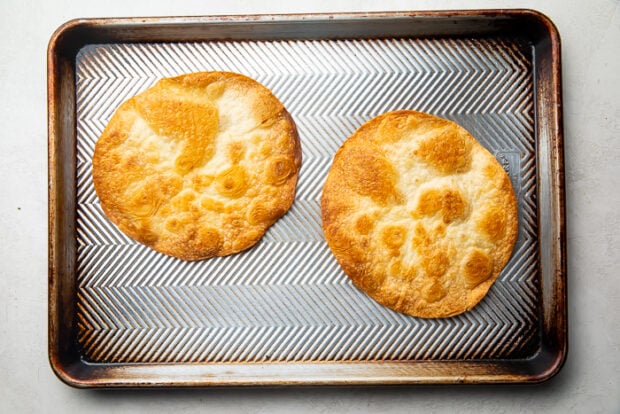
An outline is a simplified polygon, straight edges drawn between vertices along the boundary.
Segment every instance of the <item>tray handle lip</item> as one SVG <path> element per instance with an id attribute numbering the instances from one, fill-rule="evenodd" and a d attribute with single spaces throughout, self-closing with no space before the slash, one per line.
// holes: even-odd
<path id="1" fill-rule="evenodd" d="M 91 17 L 83 17 L 67 20 L 55 29 L 50 38 L 48 45 L 48 52 L 56 48 L 63 38 L 84 28 L 111 25 L 156 25 L 179 24 L 253 23 L 292 22 L 332 21 L 338 23 L 344 20 L 380 19 L 399 18 L 472 18 L 476 17 L 487 18 L 526 18 L 537 22 L 555 37 L 559 38 L 559 33 L 553 21 L 545 14 L 535 9 L 525 8 L 480 8 L 474 9 L 409 10 L 387 11 L 318 12 L 304 13 L 226 14 L 199 15 L 139 16 Z"/>
<path id="2" fill-rule="evenodd" d="M 152 374 L 157 370 L 171 368 L 166 363 L 144 364 L 118 363 L 114 364 L 88 363 L 80 358 L 64 360 L 54 359 L 50 352 L 50 364 L 57 377 L 68 386 L 79 389 L 152 388 L 225 387 L 233 386 L 250 387 L 277 386 L 299 386 L 303 387 L 322 386 L 382 386 L 407 385 L 411 386 L 468 384 L 473 385 L 514 385 L 515 383 L 536 385 L 549 381 L 559 373 L 565 361 L 565 353 L 542 348 L 538 353 L 529 358 L 513 361 L 519 366 L 515 372 L 494 372 L 493 367 L 474 374 L 466 372 L 434 375 L 416 373 L 406 377 L 389 374 L 365 376 L 335 376 L 325 373 L 314 376 L 306 376 L 305 371 L 308 366 L 321 367 L 328 365 L 344 365 L 368 364 L 362 361 L 345 363 L 323 362 L 293 363 L 294 373 L 285 378 L 281 376 L 267 376 L 256 373 L 249 375 L 243 375 L 235 371 L 234 365 L 219 376 L 210 373 L 198 372 L 197 366 L 226 366 L 226 363 L 187 364 L 188 372 L 171 375 L 162 373 Z M 255 364 L 256 372 L 260 372 L 261 367 L 281 367 L 290 368 L 290 362 Z M 150 375 L 141 374 L 133 369 L 138 366 L 147 367 Z M 416 364 L 439 363 L 439 361 L 412 361 Z M 392 365 L 407 364 L 407 361 L 391 361 Z M 118 374 L 126 370 L 125 375 Z M 486 361 L 478 361 L 484 365 Z"/>
<path id="3" fill-rule="evenodd" d="M 495 19 L 506 20 L 506 29 L 534 43 L 545 37 L 550 39 L 554 50 L 560 50 L 560 36 L 557 27 L 548 16 L 537 10 L 524 8 L 499 9 L 437 10 L 373 11 L 369 12 L 342 12 L 330 13 L 326 12 L 308 13 L 206 15 L 126 17 L 88 17 L 69 20 L 59 26 L 52 34 L 48 43 L 47 55 L 48 61 L 48 72 L 53 69 L 61 55 L 74 61 L 80 49 L 86 45 L 94 43 L 144 41 L 133 37 L 139 30 L 167 26 L 233 25 L 248 24 L 266 25 L 273 24 L 333 24 L 369 21 L 392 20 L 404 21 L 410 20 L 444 19 L 465 20 L 478 18 L 484 21 L 491 21 Z M 191 41 L 226 40 L 226 38 L 219 39 L 184 37 L 169 39 L 165 36 L 154 41 Z M 110 29 L 118 29 L 126 32 L 112 35 Z M 490 33 L 502 30 L 496 27 Z M 537 29 L 532 32 L 529 28 L 533 26 Z M 514 24 L 519 21 L 527 24 Z"/>
<path id="4" fill-rule="evenodd" d="M 568 327 L 566 241 L 566 195 L 564 169 L 564 136 L 563 117 L 561 36 L 556 25 L 548 16 L 537 10 L 523 9 L 521 11 L 524 17 L 536 26 L 538 32 L 529 35 L 536 53 L 539 45 L 548 50 L 548 57 L 551 61 L 551 71 L 545 74 L 551 97 L 545 108 L 549 121 L 547 128 L 550 152 L 550 177 L 551 187 L 550 202 L 555 209 L 553 213 L 555 220 L 551 223 L 552 245 L 553 268 L 549 277 L 552 281 L 549 287 L 555 300 L 551 306 L 543 311 L 543 335 L 540 349 L 533 359 L 537 361 L 540 367 L 537 374 L 532 376 L 532 382 L 537 383 L 546 382 L 555 377 L 562 369 L 568 357 L 569 350 Z"/>
<path id="5" fill-rule="evenodd" d="M 62 225 L 60 216 L 59 205 L 61 186 L 59 167 L 62 155 L 60 146 L 58 142 L 63 132 L 62 125 L 62 103 L 58 100 L 63 88 L 63 76 L 67 76 L 67 70 L 73 70 L 74 63 L 72 53 L 66 53 L 68 44 L 76 41 L 75 30 L 82 25 L 81 20 L 72 20 L 62 25 L 54 31 L 48 43 L 47 55 L 47 147 L 48 175 L 47 179 L 48 205 L 48 293 L 47 297 L 48 303 L 48 362 L 55 375 L 63 382 L 69 385 L 78 386 L 79 382 L 73 377 L 71 368 L 80 357 L 70 344 L 67 351 L 61 349 L 63 342 L 61 338 L 62 330 L 60 323 L 62 302 L 61 295 L 61 280 L 63 270 L 60 255 L 63 254 L 58 233 Z"/>

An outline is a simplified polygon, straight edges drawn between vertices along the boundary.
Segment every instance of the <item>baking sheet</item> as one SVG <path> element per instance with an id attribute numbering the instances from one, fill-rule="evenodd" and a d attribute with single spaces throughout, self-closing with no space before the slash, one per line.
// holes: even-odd
<path id="1" fill-rule="evenodd" d="M 548 166 L 540 161 L 540 97 L 537 73 L 536 45 L 521 34 L 499 31 L 491 35 L 473 30 L 467 35 L 366 36 L 363 30 L 353 37 L 301 38 L 267 33 L 256 38 L 169 41 L 120 39 L 114 42 L 88 42 L 76 49 L 74 62 L 75 190 L 75 270 L 71 272 L 75 282 L 72 307 L 74 352 L 87 367 L 159 367 L 172 364 L 187 373 L 175 381 L 162 370 L 137 378 L 153 385 L 185 385 L 192 366 L 229 368 L 229 374 L 194 378 L 197 384 L 270 383 L 283 381 L 309 383 L 459 382 L 476 372 L 476 363 L 503 361 L 504 371 L 496 367 L 475 381 L 529 381 L 541 372 L 514 374 L 517 364 L 537 359 L 546 336 L 544 311 L 547 283 L 541 267 L 541 231 L 539 193 L 555 189 L 539 178 Z M 512 178 L 519 205 L 519 235 L 512 258 L 483 301 L 471 311 L 448 319 L 423 319 L 406 316 L 382 307 L 356 289 L 338 266 L 325 243 L 320 226 L 320 194 L 335 149 L 363 122 L 386 111 L 405 108 L 425 111 L 459 122 L 496 156 Z M 164 77 L 204 70 L 227 70 L 242 73 L 268 86 L 287 108 L 298 126 L 304 155 L 295 203 L 254 248 L 237 255 L 189 263 L 158 254 L 123 235 L 103 214 L 92 185 L 91 162 L 94 144 L 118 104 Z M 325 375 L 304 380 L 295 371 L 314 364 L 336 368 L 354 364 L 356 372 Z M 96 381 L 95 368 L 81 385 L 130 385 L 137 377 L 121 370 L 103 383 Z M 265 374 L 251 377 L 230 375 L 236 367 L 262 367 Z M 454 367 L 450 377 L 435 370 L 421 376 L 425 362 Z M 401 363 L 400 368 L 372 378 L 376 368 Z M 342 28 L 363 16 L 336 17 Z M 242 27 L 260 28 L 260 23 L 245 20 Z M 313 24 L 333 22 L 325 17 L 310 20 Z M 417 369 L 403 376 L 400 370 L 413 365 Z M 217 21 L 203 23 L 217 31 Z M 395 16 L 366 16 L 381 20 Z M 304 31 L 304 19 L 296 27 Z M 102 26 L 120 23 L 102 21 Z"/>

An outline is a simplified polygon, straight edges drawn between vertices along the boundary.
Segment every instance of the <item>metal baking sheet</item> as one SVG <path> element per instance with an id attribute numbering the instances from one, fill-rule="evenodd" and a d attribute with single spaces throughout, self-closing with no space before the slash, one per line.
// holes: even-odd
<path id="1" fill-rule="evenodd" d="M 56 373 L 68 384 L 83 387 L 131 386 L 500 382 L 532 382 L 547 379 L 560 369 L 566 354 L 564 215 L 559 50 L 559 37 L 550 21 L 535 11 L 491 11 L 81 20 L 67 23 L 51 38 L 48 57 L 50 149 L 50 361 Z M 377 304 L 353 286 L 331 255 L 321 232 L 319 203 L 323 182 L 336 149 L 360 124 L 383 112 L 405 108 L 425 111 L 459 122 L 496 156 L 511 177 L 519 203 L 519 235 L 512 258 L 483 301 L 471 311 L 448 319 L 421 319 L 399 314 Z M 248 75 L 269 87 L 293 115 L 301 137 L 303 160 L 295 203 L 254 248 L 237 255 L 189 263 L 161 255 L 126 237 L 103 215 L 91 180 L 93 146 L 117 106 L 163 77 L 204 70 L 228 70 Z"/>

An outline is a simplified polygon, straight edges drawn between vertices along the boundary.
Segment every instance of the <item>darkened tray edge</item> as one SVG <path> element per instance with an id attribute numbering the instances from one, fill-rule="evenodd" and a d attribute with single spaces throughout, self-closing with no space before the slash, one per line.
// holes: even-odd
<path id="1" fill-rule="evenodd" d="M 206 386 L 211 385 L 311 385 L 481 383 L 543 382 L 559 372 L 565 361 L 568 348 L 567 336 L 565 209 L 561 85 L 560 36 L 551 20 L 537 11 L 516 9 L 512 10 L 486 10 L 274 15 L 86 19 L 72 20 L 59 27 L 50 40 L 48 48 L 48 106 L 49 288 L 48 352 L 52 369 L 63 382 L 76 387 Z M 499 34 L 507 28 L 529 38 L 534 45 L 535 113 L 539 162 L 548 164 L 549 175 L 539 175 L 538 180 L 549 192 L 540 191 L 539 211 L 549 215 L 550 222 L 540 228 L 542 306 L 541 348 L 533 357 L 520 360 L 377 362 L 346 362 L 235 364 L 91 364 L 82 360 L 78 351 L 72 320 L 74 316 L 76 246 L 65 241 L 75 239 L 75 184 L 74 180 L 75 152 L 75 56 L 81 47 L 94 42 L 127 41 L 184 41 L 213 39 L 208 33 L 197 34 L 202 29 L 218 25 L 236 25 L 240 27 L 259 24 L 281 25 L 308 24 L 328 25 L 335 29 L 344 24 L 393 21 L 405 26 L 395 28 L 396 34 L 414 19 L 419 35 Z M 347 37 L 346 31 L 331 30 L 325 38 Z M 144 37 L 144 32 L 159 30 L 160 38 Z M 403 363 L 410 369 L 415 364 L 415 373 L 403 372 Z M 359 33 L 364 37 L 379 37 L 381 33 Z M 284 32 L 282 38 L 293 38 L 292 32 Z M 242 30 L 233 40 L 245 38 Z M 480 31 L 474 30 L 474 24 L 483 24 Z M 536 30 L 528 31 L 518 28 L 524 26 Z M 391 33 L 384 31 L 384 36 L 395 36 Z"/>

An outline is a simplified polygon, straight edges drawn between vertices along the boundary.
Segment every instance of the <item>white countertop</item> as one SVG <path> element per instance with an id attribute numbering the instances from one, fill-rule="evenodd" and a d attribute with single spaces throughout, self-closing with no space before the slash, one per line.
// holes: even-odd
<path id="1" fill-rule="evenodd" d="M 214 2 L 185 0 L 167 1 L 158 0 L 81 2 L 61 0 L 43 2 L 4 0 L 0 8 L 0 94 L 5 102 L 1 105 L 0 174 L 0 369 L 0 413 L 25 412 L 132 412 L 199 412 L 254 413 L 327 412 L 345 413 L 372 412 L 493 412 L 585 412 L 620 413 L 620 279 L 620 213 L 620 15 L 620 1 L 594 0 L 587 2 L 555 0 L 545 2 L 527 1 L 401 1 L 329 0 L 297 2 L 239 0 Z M 47 355 L 47 203 L 46 48 L 52 32 L 66 20 L 83 17 L 191 15 L 314 12 L 381 11 L 442 9 L 466 8 L 534 8 L 548 15 L 558 27 L 562 39 L 563 87 L 567 204 L 569 344 L 568 360 L 558 375 L 544 384 L 521 386 L 470 386 L 402 387 L 225 389 L 122 391 L 76 390 L 59 381 L 50 368 Z"/>

